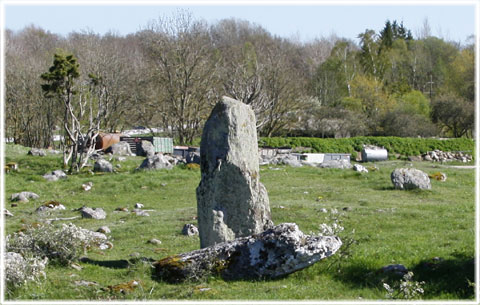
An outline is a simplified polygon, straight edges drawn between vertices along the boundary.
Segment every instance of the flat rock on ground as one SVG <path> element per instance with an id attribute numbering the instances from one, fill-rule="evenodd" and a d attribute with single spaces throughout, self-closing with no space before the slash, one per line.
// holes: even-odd
<path id="1" fill-rule="evenodd" d="M 199 280 L 211 274 L 218 275 L 227 280 L 235 280 L 273 278 L 278 278 L 305 268 L 320 260 L 335 254 L 342 244 L 341 240 L 334 236 L 311 236 L 303 234 L 295 223 L 282 223 L 259 234 L 238 238 L 234 240 L 217 244 L 198 250 L 168 257 L 154 263 L 155 270 L 154 275 L 158 278 L 168 282 L 182 282 L 188 280 Z"/>
<path id="2" fill-rule="evenodd" d="M 83 219 L 84 218 L 103 219 L 107 218 L 106 217 L 106 214 L 104 210 L 101 208 L 94 208 L 84 207 L 80 209 L 80 211 Z"/>
<path id="3" fill-rule="evenodd" d="M 57 181 L 61 179 L 66 179 L 67 177 L 66 173 L 61 170 L 55 170 L 50 173 L 48 173 L 42 176 L 47 180 L 50 181 Z"/>
<path id="4" fill-rule="evenodd" d="M 35 193 L 27 191 L 23 191 L 23 192 L 11 194 L 11 201 L 29 202 L 29 199 L 35 199 L 33 200 L 40 198 L 38 197 L 40 196 Z"/>
<path id="5" fill-rule="evenodd" d="M 46 152 L 44 150 L 36 148 L 32 148 L 27 154 L 29 155 L 36 156 L 46 156 Z"/>
<path id="6" fill-rule="evenodd" d="M 171 163 L 170 162 L 168 157 L 164 155 L 160 154 L 156 154 L 154 155 L 146 158 L 142 163 L 139 168 L 140 169 L 150 170 L 167 169 L 169 170 L 173 168 L 173 164 Z"/>

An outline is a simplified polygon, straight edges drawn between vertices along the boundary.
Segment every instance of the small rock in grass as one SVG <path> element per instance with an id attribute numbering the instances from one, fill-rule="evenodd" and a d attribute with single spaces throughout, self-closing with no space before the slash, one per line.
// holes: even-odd
<path id="1" fill-rule="evenodd" d="M 182 230 L 182 234 L 188 236 L 192 236 L 199 235 L 199 232 L 197 227 L 192 224 L 185 224 Z"/>
<path id="2" fill-rule="evenodd" d="M 89 183 L 82 184 L 82 188 L 84 191 L 88 191 L 92 189 L 93 185 L 93 183 L 91 182 L 87 182 Z"/>
<path id="3" fill-rule="evenodd" d="M 368 173 L 368 169 L 365 167 L 359 164 L 354 164 L 353 166 L 353 170 L 354 170 L 361 173 Z"/>
<path id="4" fill-rule="evenodd" d="M 36 212 L 39 213 L 48 212 L 54 210 L 64 210 L 66 209 L 64 205 L 63 205 L 57 201 L 52 200 L 45 203 L 36 209 Z"/>
<path id="5" fill-rule="evenodd" d="M 111 231 L 108 226 L 102 226 L 95 232 L 101 232 L 99 233 L 107 234 L 111 233 Z"/>
<path id="6" fill-rule="evenodd" d="M 324 213 L 328 213 L 328 210 L 324 208 L 322 208 L 321 207 L 320 212 Z"/>
<path id="7" fill-rule="evenodd" d="M 99 246 L 100 249 L 102 250 L 111 249 L 113 248 L 113 244 L 110 242 L 104 242 L 106 243 L 101 243 Z"/>
<path id="8" fill-rule="evenodd" d="M 99 159 L 95 162 L 94 167 L 94 171 L 97 172 L 113 172 L 113 167 L 111 163 L 106 160 L 102 159 Z"/>
<path id="9" fill-rule="evenodd" d="M 75 263 L 71 263 L 70 267 L 71 267 L 76 270 L 81 271 L 83 268 L 79 265 Z"/>
<path id="10" fill-rule="evenodd" d="M 46 156 L 46 154 L 44 150 L 36 148 L 32 148 L 27 154 L 29 155 L 36 156 Z"/>
<path id="11" fill-rule="evenodd" d="M 144 216 L 146 217 L 150 216 L 146 211 L 139 209 L 135 209 L 131 212 L 134 213 L 138 216 Z"/>
<path id="12" fill-rule="evenodd" d="M 17 203 L 13 203 L 12 202 L 11 207 L 16 207 L 19 205 Z"/>
<path id="13" fill-rule="evenodd" d="M 408 270 L 404 265 L 400 264 L 391 264 L 393 265 L 388 265 L 381 268 L 381 271 L 384 273 L 388 273 L 400 276 L 402 276 L 408 273 Z"/>
<path id="14" fill-rule="evenodd" d="M 14 215 L 6 209 L 4 209 L 4 215 L 9 217 L 13 217 Z"/>
<path id="15" fill-rule="evenodd" d="M 141 203 L 136 203 L 134 207 L 136 209 L 141 209 L 145 206 Z"/>
<path id="16" fill-rule="evenodd" d="M 159 240 L 154 238 L 152 239 L 150 239 L 147 243 L 153 244 L 155 245 L 159 245 L 163 243 Z"/>
<path id="17" fill-rule="evenodd" d="M 430 175 L 429 174 L 429 178 L 434 179 L 438 181 L 445 182 L 447 179 L 447 175 L 445 173 L 439 172 L 435 172 L 437 173 L 434 173 Z"/>
<path id="18" fill-rule="evenodd" d="M 103 219 L 107 218 L 106 217 L 106 214 L 104 210 L 101 208 L 96 208 L 82 207 L 80 210 L 83 219 L 84 218 Z"/>
<path id="19" fill-rule="evenodd" d="M 97 283 L 93 281 L 90 281 L 82 280 L 80 281 L 74 281 L 74 284 L 77 286 L 98 286 L 98 283 Z"/>
<path id="20" fill-rule="evenodd" d="M 38 196 L 36 193 L 25 191 L 18 193 L 11 194 L 11 201 L 28 202 L 29 202 L 29 199 L 34 199 L 34 200 L 39 198 L 39 194 Z"/>
<path id="21" fill-rule="evenodd" d="M 66 173 L 61 170 L 56 170 L 49 173 L 48 173 L 42 176 L 48 181 L 57 181 L 60 179 L 66 179 L 67 177 Z"/>
<path id="22" fill-rule="evenodd" d="M 124 207 L 117 207 L 115 210 L 115 211 L 128 212 L 128 208 Z"/>

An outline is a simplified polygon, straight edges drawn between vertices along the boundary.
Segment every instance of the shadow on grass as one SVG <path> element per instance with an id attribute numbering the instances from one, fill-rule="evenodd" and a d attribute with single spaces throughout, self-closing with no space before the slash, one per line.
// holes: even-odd
<path id="1" fill-rule="evenodd" d="M 443 259 L 432 259 L 422 261 L 413 268 L 412 269 L 415 275 L 416 281 L 425 281 L 425 292 L 429 295 L 437 295 L 443 292 L 454 294 L 463 299 L 474 298 L 474 288 L 471 284 L 475 282 L 475 265 L 473 257 L 462 254 L 456 254 L 453 259 L 441 260 Z"/>
<path id="2" fill-rule="evenodd" d="M 463 254 L 454 254 L 454 258 L 445 260 L 439 259 L 434 259 L 424 260 L 409 269 L 414 273 L 414 281 L 425 282 L 423 287 L 425 291 L 424 297 L 429 298 L 434 298 L 438 296 L 447 294 L 459 299 L 469 299 L 474 298 L 475 291 L 472 283 L 475 283 L 475 273 L 474 258 Z M 381 283 L 385 282 L 390 284 L 403 278 L 401 276 L 392 274 L 386 274 L 379 269 L 373 269 L 360 261 L 342 268 L 341 271 L 335 274 L 335 279 L 355 287 L 383 289 Z"/>

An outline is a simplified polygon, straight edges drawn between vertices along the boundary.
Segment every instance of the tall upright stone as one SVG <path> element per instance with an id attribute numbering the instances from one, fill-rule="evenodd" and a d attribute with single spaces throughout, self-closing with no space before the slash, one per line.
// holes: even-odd
<path id="1" fill-rule="evenodd" d="M 201 181 L 197 189 L 197 202 L 199 231 L 201 247 L 205 247 L 237 238 L 259 233 L 273 226 L 271 219 L 267 190 L 259 180 L 258 148 L 255 115 L 249 106 L 233 99 L 224 96 L 221 101 L 216 104 L 204 127 L 201 143 Z"/>

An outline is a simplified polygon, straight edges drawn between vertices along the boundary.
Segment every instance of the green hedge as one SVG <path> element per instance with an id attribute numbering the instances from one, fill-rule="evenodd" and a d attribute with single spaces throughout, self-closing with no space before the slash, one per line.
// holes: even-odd
<path id="1" fill-rule="evenodd" d="M 297 137 L 284 138 L 276 137 L 269 138 L 263 137 L 259 139 L 259 146 L 264 147 L 272 147 L 276 148 L 283 147 L 293 148 L 300 147 L 310 147 L 314 152 L 331 153 L 349 153 L 355 155 L 355 152 L 361 151 L 364 144 L 374 145 L 386 148 L 389 154 L 399 154 L 405 156 L 416 156 L 437 149 L 443 151 L 462 151 L 473 155 L 475 143 L 472 139 L 462 138 L 449 139 L 445 140 L 425 138 L 378 137 L 364 137 L 342 138 L 338 139 L 330 138 L 319 138 Z"/>

